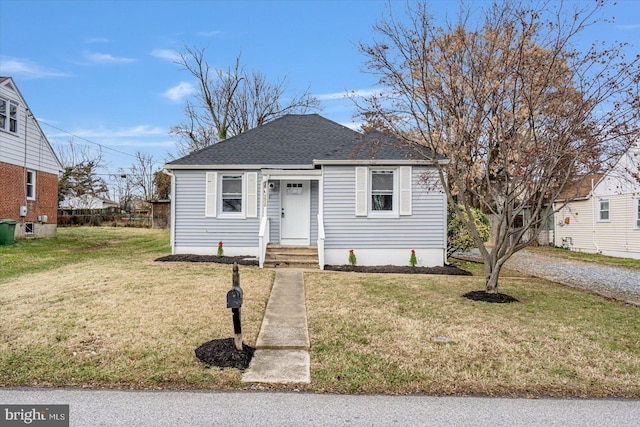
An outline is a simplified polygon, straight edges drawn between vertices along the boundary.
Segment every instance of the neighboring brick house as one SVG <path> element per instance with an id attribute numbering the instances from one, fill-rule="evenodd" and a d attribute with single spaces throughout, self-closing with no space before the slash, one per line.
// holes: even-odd
<path id="1" fill-rule="evenodd" d="M 11 77 L 0 77 L 0 219 L 12 219 L 17 221 L 15 238 L 55 236 L 57 220 L 58 190 L 58 175 L 62 168 L 61 164 L 45 135 Z"/>

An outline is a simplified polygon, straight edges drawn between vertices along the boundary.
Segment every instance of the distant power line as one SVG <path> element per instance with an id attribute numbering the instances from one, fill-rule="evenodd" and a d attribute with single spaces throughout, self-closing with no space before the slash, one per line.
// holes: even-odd
<path id="1" fill-rule="evenodd" d="M 118 150 L 108 146 L 92 141 L 88 139 L 72 133 L 59 127 L 43 121 L 39 122 L 42 123 L 57 130 L 83 141 L 97 146 L 101 149 L 107 150 L 123 155 L 136 159 L 136 156 L 126 152 Z M 152 162 L 158 165 L 162 165 L 165 163 L 156 162 Z"/>

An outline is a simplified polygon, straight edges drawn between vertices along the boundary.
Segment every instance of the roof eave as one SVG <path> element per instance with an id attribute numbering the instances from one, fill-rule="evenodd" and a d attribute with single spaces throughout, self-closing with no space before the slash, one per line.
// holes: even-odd
<path id="1" fill-rule="evenodd" d="M 163 167 L 168 170 L 227 170 L 250 169 L 315 169 L 313 164 L 296 165 L 280 164 L 227 164 L 187 165 L 173 164 L 167 163 Z"/>

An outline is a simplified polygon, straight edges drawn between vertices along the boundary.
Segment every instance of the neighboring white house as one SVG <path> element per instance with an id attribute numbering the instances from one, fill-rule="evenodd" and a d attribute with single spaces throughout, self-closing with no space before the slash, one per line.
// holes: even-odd
<path id="1" fill-rule="evenodd" d="M 605 255 L 640 259 L 640 146 L 636 144 L 627 151 L 610 171 L 604 175 L 595 175 L 583 181 L 581 188 L 577 189 L 578 198 L 559 210 L 555 216 L 555 245 L 578 251 L 601 253 Z M 558 209 L 561 205 L 562 201 L 555 202 Z"/>
<path id="2" fill-rule="evenodd" d="M 262 265 L 269 245 L 313 248 L 317 253 L 319 266 L 348 264 L 349 250 L 354 250 L 358 265 L 408 265 L 412 248 L 416 253 L 419 266 L 442 266 L 446 260 L 446 199 L 436 172 L 435 162 L 447 162 L 442 156 L 435 159 L 379 132 L 362 134 L 315 114 L 307 115 L 288 115 L 164 165 L 172 176 L 171 246 L 174 254 L 216 254 L 218 243 L 223 242 L 225 255 L 248 255 L 257 257 Z"/>
<path id="3" fill-rule="evenodd" d="M 116 208 L 119 206 L 118 203 L 102 198 L 87 194 L 88 195 L 69 197 L 65 197 L 65 199 L 59 203 L 59 207 L 65 209 L 99 209 Z"/>

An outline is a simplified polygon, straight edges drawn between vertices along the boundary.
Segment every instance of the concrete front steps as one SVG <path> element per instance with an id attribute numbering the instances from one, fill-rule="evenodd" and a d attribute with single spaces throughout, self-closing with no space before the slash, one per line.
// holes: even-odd
<path id="1" fill-rule="evenodd" d="M 267 246 L 264 264 L 264 268 L 289 268 L 318 269 L 319 265 L 317 247 L 313 246 L 295 246 L 271 245 Z"/>

